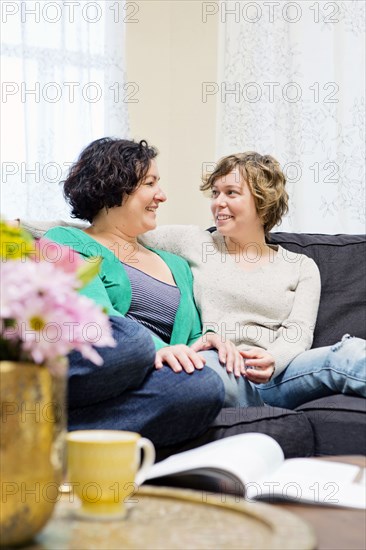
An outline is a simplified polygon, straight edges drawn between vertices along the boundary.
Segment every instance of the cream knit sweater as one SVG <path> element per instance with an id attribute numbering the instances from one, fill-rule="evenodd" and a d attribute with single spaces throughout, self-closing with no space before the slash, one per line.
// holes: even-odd
<path id="1" fill-rule="evenodd" d="M 187 259 L 191 267 L 194 279 L 194 293 L 197 306 L 200 311 L 204 330 L 210 329 L 220 333 L 223 339 L 230 339 L 241 349 L 259 347 L 266 350 L 274 357 L 276 366 L 275 377 L 297 356 L 311 347 L 320 297 L 320 278 L 319 271 L 314 261 L 307 256 L 288 251 L 279 246 L 273 246 L 273 253 L 270 263 L 249 272 L 242 270 L 237 264 L 235 255 L 230 255 L 227 251 L 224 239 L 217 231 L 211 234 L 195 226 L 160 226 L 157 230 L 145 234 L 141 241 L 149 246 L 169 251 L 182 256 Z"/>

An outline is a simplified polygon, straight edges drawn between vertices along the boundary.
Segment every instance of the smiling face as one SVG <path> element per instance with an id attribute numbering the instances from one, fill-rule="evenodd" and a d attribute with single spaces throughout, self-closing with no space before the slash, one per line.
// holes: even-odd
<path id="1" fill-rule="evenodd" d="M 215 180 L 212 186 L 211 191 L 212 202 L 211 203 L 211 209 L 217 229 L 222 235 L 239 240 L 246 235 L 252 235 L 258 232 L 263 233 L 263 226 L 257 212 L 254 198 L 245 180 L 237 167 L 232 172 Z"/>
<path id="2" fill-rule="evenodd" d="M 166 196 L 160 187 L 159 182 L 160 178 L 158 168 L 155 160 L 151 160 L 149 168 L 144 178 L 140 181 L 138 186 L 134 192 L 126 197 L 122 205 L 112 210 L 118 210 L 118 225 L 123 232 L 131 237 L 135 237 L 156 228 L 156 220 L 157 210 L 160 204 L 166 201 Z"/>

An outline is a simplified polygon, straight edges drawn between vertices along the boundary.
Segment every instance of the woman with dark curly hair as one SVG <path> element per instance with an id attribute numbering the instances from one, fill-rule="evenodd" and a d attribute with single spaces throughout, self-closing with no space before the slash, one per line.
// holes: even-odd
<path id="1" fill-rule="evenodd" d="M 337 345 L 310 350 L 320 298 L 320 277 L 318 268 L 313 260 L 303 254 L 296 254 L 268 242 L 269 231 L 278 224 L 288 209 L 288 195 L 285 188 L 286 180 L 278 162 L 270 155 L 247 152 L 228 156 L 221 159 L 213 171 L 204 178 L 201 190 L 210 192 L 212 212 L 217 229 L 211 234 L 194 226 L 164 226 L 144 236 L 144 242 L 178 254 L 187 259 L 191 266 L 194 279 L 194 295 L 201 314 L 204 328 L 219 331 L 223 339 L 232 341 L 241 352 L 240 373 L 251 382 L 266 403 L 277 407 L 294 408 L 309 400 L 337 393 L 360 395 L 366 397 L 366 341 L 346 335 Z"/>
<path id="2" fill-rule="evenodd" d="M 241 361 L 240 354 L 230 341 L 224 342 L 213 332 L 202 335 L 200 318 L 193 299 L 191 270 L 185 260 L 170 253 L 143 246 L 137 238 L 155 228 L 157 209 L 167 199 L 160 185 L 156 161 L 157 151 L 146 142 L 104 138 L 89 144 L 71 168 L 64 185 L 64 194 L 72 208 L 72 216 L 91 223 L 85 230 L 74 227 L 55 227 L 45 234 L 50 240 L 70 246 L 88 260 L 98 255 L 103 259 L 99 275 L 82 292 L 105 308 L 111 318 L 118 344 L 117 348 L 105 350 L 103 367 L 85 366 L 85 360 L 75 353 L 70 357 L 69 395 L 69 429 L 94 428 L 117 428 L 137 431 L 151 438 L 156 445 L 162 446 L 189 439 L 204 431 L 223 405 L 227 406 L 263 404 L 258 394 L 248 381 L 241 377 L 227 384 L 225 395 L 220 377 L 213 371 L 221 372 L 224 363 L 231 372 Z M 156 350 L 151 360 L 151 340 Z"/>

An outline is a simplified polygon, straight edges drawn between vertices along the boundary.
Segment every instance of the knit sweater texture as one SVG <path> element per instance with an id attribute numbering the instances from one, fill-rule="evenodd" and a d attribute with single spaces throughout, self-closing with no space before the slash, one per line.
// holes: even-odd
<path id="1" fill-rule="evenodd" d="M 302 254 L 293 253 L 279 246 L 272 246 L 273 253 L 269 263 L 248 272 L 239 267 L 237 256 L 229 254 L 223 236 L 218 232 L 210 233 L 195 226 L 174 225 L 163 226 L 143 236 L 142 243 L 166 250 L 183 257 L 189 262 L 194 278 L 193 286 L 196 303 L 201 315 L 204 330 L 212 330 L 220 333 L 223 339 L 228 339 L 244 350 L 254 347 L 265 349 L 274 357 L 276 369 L 274 376 L 278 376 L 295 357 L 311 347 L 320 297 L 320 276 L 318 268 L 313 260 Z"/>
<path id="2" fill-rule="evenodd" d="M 74 227 L 55 227 L 46 232 L 45 237 L 60 244 L 66 245 L 78 252 L 85 259 L 100 256 L 102 260 L 99 276 L 97 276 L 84 288 L 80 292 L 88 297 L 105 309 L 109 316 L 125 316 L 130 307 L 132 295 L 130 280 L 121 262 L 112 251 L 98 242 L 83 231 Z M 202 335 L 200 318 L 194 301 L 192 286 L 192 274 L 188 264 L 184 259 L 168 252 L 147 247 L 163 259 L 170 269 L 176 284 L 180 291 L 180 300 L 173 327 L 170 343 L 166 343 L 156 336 L 152 335 L 157 350 L 168 345 L 181 344 L 191 345 Z"/>

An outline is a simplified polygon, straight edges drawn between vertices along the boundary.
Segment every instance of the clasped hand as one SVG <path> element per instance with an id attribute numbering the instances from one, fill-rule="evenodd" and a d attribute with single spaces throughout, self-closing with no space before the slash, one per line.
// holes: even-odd
<path id="1" fill-rule="evenodd" d="M 272 355 L 267 352 L 267 351 L 260 348 L 252 348 L 248 350 L 239 352 L 245 360 L 245 375 L 252 383 L 262 384 L 268 382 L 272 377 L 275 371 L 275 361 Z"/>
<path id="2" fill-rule="evenodd" d="M 197 352 L 212 349 L 216 349 L 221 363 L 225 366 L 228 373 L 234 373 L 235 377 L 246 376 L 252 383 L 263 384 L 269 381 L 273 376 L 275 369 L 275 361 L 271 354 L 260 348 L 254 348 L 244 351 L 240 351 L 232 342 L 228 341 L 223 342 L 218 334 L 212 333 L 207 333 L 201 337 L 190 347 L 182 344 L 165 347 L 157 351 L 156 355 L 155 364 L 156 369 L 161 369 L 164 363 L 168 365 L 173 371 L 177 373 L 183 370 L 188 373 L 193 373 L 195 369 L 200 370 L 204 367 L 206 360 Z"/>
<path id="3" fill-rule="evenodd" d="M 157 351 L 156 355 L 155 364 L 156 369 L 161 369 L 164 363 L 168 365 L 174 372 L 180 372 L 183 370 L 188 373 L 193 373 L 195 369 L 201 370 L 204 366 L 206 360 L 197 352 L 212 349 L 216 349 L 221 363 L 225 366 L 228 373 L 233 373 L 236 377 L 245 376 L 254 383 L 264 383 L 270 379 L 274 371 L 274 361 L 271 355 L 259 348 L 254 348 L 245 352 L 239 350 L 232 342 L 228 341 L 223 342 L 220 336 L 214 333 L 207 333 L 201 337 L 190 347 L 182 344 L 165 347 Z M 257 370 L 249 368 L 255 366 Z"/>

